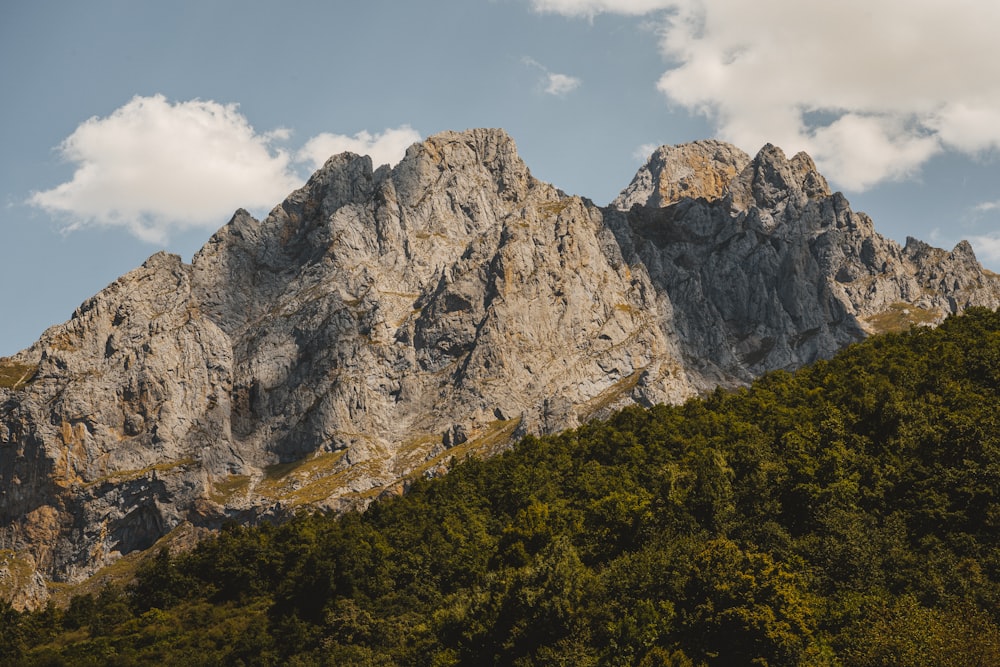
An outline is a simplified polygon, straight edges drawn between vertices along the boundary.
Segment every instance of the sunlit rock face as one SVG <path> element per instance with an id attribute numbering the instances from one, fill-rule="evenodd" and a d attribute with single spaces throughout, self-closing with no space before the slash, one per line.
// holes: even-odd
<path id="1" fill-rule="evenodd" d="M 186 265 L 178 257 L 159 253 L 82 305 L 68 322 L 50 328 L 33 347 L 0 362 L 0 593 L 22 607 L 44 603 L 46 580 L 79 581 L 130 552 L 147 549 L 182 524 L 212 528 L 229 519 L 250 523 L 311 507 L 358 508 L 384 493 L 398 493 L 413 476 L 440 474 L 451 457 L 497 452 L 524 433 L 557 432 L 630 403 L 676 402 L 718 385 L 736 386 L 772 369 L 795 369 L 876 331 L 938 321 L 971 305 L 998 306 L 998 278 L 982 270 L 966 243 L 948 253 L 911 240 L 904 249 L 875 233 L 871 221 L 830 189 L 809 158 L 767 146 L 754 158 L 718 141 L 659 148 L 611 207 L 602 208 L 534 179 L 503 130 L 438 134 L 410 148 L 400 165 L 373 170 L 368 157 L 337 155 L 260 222 L 241 210 Z"/>

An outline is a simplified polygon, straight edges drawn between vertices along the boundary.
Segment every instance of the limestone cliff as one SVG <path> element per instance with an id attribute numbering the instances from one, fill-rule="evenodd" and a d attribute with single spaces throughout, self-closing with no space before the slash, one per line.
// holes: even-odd
<path id="1" fill-rule="evenodd" d="M 970 305 L 1000 304 L 999 280 L 981 269 L 966 243 L 947 253 L 913 240 L 904 248 L 875 234 L 871 221 L 830 190 L 806 155 L 790 159 L 770 145 L 753 158 L 718 141 L 660 148 L 612 206 L 602 209 L 533 178 L 507 135 L 497 129 L 440 134 L 412 147 L 398 167 L 374 170 L 368 157 L 337 155 L 261 222 L 241 210 L 187 263 L 159 253 L 82 305 L 69 322 L 50 328 L 33 347 L 0 362 L 0 591 L 24 607 L 45 600 L 45 581 L 77 581 L 132 551 L 145 549 L 184 522 L 212 528 L 228 518 L 246 522 L 286 515 L 301 506 L 343 509 L 398 490 L 409 476 L 439 474 L 450 457 L 497 451 L 522 433 L 561 430 L 631 402 L 678 401 L 713 386 L 740 384 L 769 369 L 798 367 L 878 330 L 911 322 L 933 323 Z"/>
<path id="2" fill-rule="evenodd" d="M 669 325 L 681 343 L 685 370 L 698 389 L 745 382 L 769 370 L 794 368 L 831 355 L 845 345 L 871 334 L 916 324 L 935 324 L 968 306 L 1000 306 L 1000 277 L 983 270 L 965 241 L 949 253 L 911 239 L 904 248 L 876 233 L 869 216 L 853 212 L 843 194 L 832 193 L 810 158 L 802 152 L 789 160 L 779 148 L 766 145 L 753 160 L 746 160 L 732 148 L 723 151 L 715 141 L 659 149 L 605 216 L 628 262 L 644 266 L 657 290 L 669 298 L 675 314 Z M 664 196 L 666 175 L 684 173 L 690 164 L 705 164 L 712 175 L 687 188 L 691 196 Z M 716 181 L 743 165 L 720 192 Z"/>

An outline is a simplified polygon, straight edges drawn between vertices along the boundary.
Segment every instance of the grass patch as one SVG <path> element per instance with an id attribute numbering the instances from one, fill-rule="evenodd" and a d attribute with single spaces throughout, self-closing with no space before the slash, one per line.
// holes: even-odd
<path id="1" fill-rule="evenodd" d="M 264 481 L 271 481 L 277 483 L 286 478 L 297 473 L 308 473 L 311 469 L 323 467 L 332 460 L 337 461 L 343 456 L 344 450 L 324 453 L 315 456 L 286 463 L 276 464 L 266 466 L 264 470 Z"/>
<path id="2" fill-rule="evenodd" d="M 419 231 L 414 233 L 415 238 L 422 240 L 438 239 L 447 241 L 451 240 L 449 236 L 439 232 Z"/>
<path id="3" fill-rule="evenodd" d="M 538 210 L 547 216 L 553 216 L 562 213 L 571 203 L 571 199 L 563 199 L 552 202 L 546 202 L 538 205 Z"/>
<path id="4" fill-rule="evenodd" d="M 643 314 L 641 310 L 631 304 L 625 303 L 618 303 L 613 306 L 615 310 L 627 313 L 631 315 L 638 315 Z"/>
<path id="5" fill-rule="evenodd" d="M 209 500 L 220 505 L 224 505 L 238 495 L 245 495 L 250 487 L 251 478 L 246 475 L 232 475 L 212 485 L 211 490 L 208 495 Z"/>
<path id="6" fill-rule="evenodd" d="M 346 497 L 375 497 L 384 489 L 380 486 L 373 487 L 362 492 L 344 492 L 352 481 L 365 476 L 369 476 L 379 464 L 375 459 L 358 463 L 348 468 L 325 475 L 320 474 L 282 498 L 294 506 L 315 504 L 325 500 L 335 495 L 340 495 Z"/>
<path id="7" fill-rule="evenodd" d="M 263 478 L 259 481 L 254 490 L 257 493 L 268 498 L 285 500 L 293 502 L 310 502 L 306 500 L 301 500 L 302 490 L 315 485 L 316 481 L 336 477 L 340 478 L 346 471 L 337 471 L 336 468 L 346 453 L 344 449 L 336 452 L 327 452 L 311 457 L 292 462 L 267 466 L 264 470 Z M 311 497 L 315 494 L 307 494 Z"/>
<path id="8" fill-rule="evenodd" d="M 379 294 L 389 296 L 393 296 L 410 300 L 414 300 L 420 297 L 420 292 L 411 293 L 407 292 L 402 292 L 386 290 L 377 290 Z"/>
<path id="9" fill-rule="evenodd" d="M 264 476 L 253 491 L 259 495 L 295 506 L 311 505 L 335 496 L 345 499 L 368 501 L 378 497 L 387 489 L 381 485 L 358 491 L 350 490 L 351 483 L 362 479 L 375 477 L 389 470 L 380 460 L 374 459 L 337 469 L 345 452 L 337 451 L 289 463 L 272 465 L 265 468 Z M 474 455 L 490 455 L 509 443 L 521 421 L 517 419 L 493 421 L 465 442 L 428 457 L 428 452 L 441 442 L 441 433 L 425 434 L 410 439 L 401 444 L 393 456 L 394 477 L 405 471 L 405 478 L 417 478 L 453 457 L 459 460 Z"/>
<path id="10" fill-rule="evenodd" d="M 611 407 L 629 393 L 636 387 L 644 369 L 639 369 L 630 375 L 619 380 L 593 398 L 583 404 L 580 410 L 580 421 L 583 423 L 601 415 L 601 413 Z"/>
<path id="11" fill-rule="evenodd" d="M 418 465 L 424 460 L 427 454 L 427 450 L 443 442 L 441 433 L 428 433 L 422 435 L 413 437 L 401 443 L 394 453 L 394 457 L 398 465 L 402 465 L 402 467 L 410 467 Z"/>
<path id="12" fill-rule="evenodd" d="M 520 418 L 494 421 L 465 442 L 445 450 L 437 455 L 426 460 L 411 472 L 408 476 L 412 478 L 421 476 L 428 470 L 453 458 L 460 460 L 477 454 L 488 455 L 495 453 L 499 448 L 509 443 L 521 422 Z"/>
<path id="13" fill-rule="evenodd" d="M 26 364 L 20 363 L 9 358 L 2 358 L 0 361 L 0 388 L 15 390 L 24 389 L 33 379 L 38 367 L 38 364 Z"/>
<path id="14" fill-rule="evenodd" d="M 863 319 L 865 325 L 869 332 L 875 334 L 907 331 L 912 326 L 929 326 L 938 322 L 942 315 L 939 311 L 922 308 L 905 303 L 894 303 L 887 310 Z"/>
<path id="15" fill-rule="evenodd" d="M 173 460 L 151 465 L 140 469 L 118 471 L 105 475 L 85 484 L 85 486 L 90 487 L 107 482 L 114 482 L 119 483 L 125 481 L 133 480 L 144 476 L 152 472 L 164 472 L 191 465 L 195 463 L 195 459 L 189 457 L 187 458 Z"/>

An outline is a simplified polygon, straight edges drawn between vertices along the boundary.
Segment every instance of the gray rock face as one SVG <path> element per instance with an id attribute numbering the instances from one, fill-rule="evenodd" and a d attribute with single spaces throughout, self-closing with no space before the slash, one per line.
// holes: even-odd
<path id="1" fill-rule="evenodd" d="M 876 331 L 912 322 L 933 323 L 970 305 L 998 305 L 1000 283 L 979 267 L 967 243 L 948 253 L 911 240 L 904 248 L 875 234 L 871 221 L 830 190 L 805 154 L 790 159 L 770 145 L 753 159 L 719 141 L 660 148 L 612 206 L 604 210 L 533 178 L 502 130 L 442 133 L 412 147 L 398 167 L 374 170 L 368 157 L 339 154 L 260 222 L 241 210 L 187 264 L 160 253 L 82 305 L 69 322 L 50 328 L 34 346 L 1 363 L 0 412 L 0 592 L 24 607 L 45 601 L 44 580 L 78 581 L 129 552 L 147 548 L 183 523 L 212 527 L 229 517 L 246 522 L 284 515 L 304 505 L 341 509 L 363 505 L 380 494 L 398 492 L 408 477 L 441 474 L 452 456 L 493 453 L 524 433 L 561 430 L 630 403 L 676 402 L 715 385 L 736 385 L 774 368 L 796 368 Z"/>
<path id="2" fill-rule="evenodd" d="M 791 369 L 831 355 L 845 345 L 875 333 L 916 324 L 935 324 L 973 304 L 996 308 L 1000 303 L 1000 278 L 983 270 L 965 241 L 949 254 L 911 239 L 905 248 L 877 234 L 869 217 L 852 211 L 843 195 L 832 192 L 807 155 L 800 153 L 789 160 L 779 148 L 767 145 L 718 191 L 714 185 L 708 194 L 693 187 L 694 196 L 677 199 L 636 187 L 637 180 L 616 200 L 617 212 L 606 211 L 606 224 L 614 230 L 627 261 L 644 266 L 656 288 L 667 296 L 673 307 L 672 329 L 680 340 L 688 376 L 699 390 L 746 382 L 772 369 Z M 650 173 L 643 181 L 662 182 L 694 159 L 712 164 L 712 174 L 729 173 L 719 166 L 740 162 L 709 141 L 658 150 L 639 174 Z"/>
<path id="3" fill-rule="evenodd" d="M 15 566 L 66 580 L 79 579 L 120 554 L 148 547 L 179 522 L 200 493 L 206 473 L 224 466 L 230 457 L 228 425 L 231 348 L 225 333 L 199 313 L 191 295 L 189 271 L 177 257 L 160 253 L 80 306 L 68 323 L 50 328 L 34 346 L 0 365 L 22 363 L 32 374 L 24 388 L 0 389 L 0 549 Z M 25 592 L 15 585 L 15 602 Z"/>

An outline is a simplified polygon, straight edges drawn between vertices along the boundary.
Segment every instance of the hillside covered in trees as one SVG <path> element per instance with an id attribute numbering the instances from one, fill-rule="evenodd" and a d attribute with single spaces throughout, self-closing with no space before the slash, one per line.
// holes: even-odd
<path id="1" fill-rule="evenodd" d="M 1000 314 L 977 308 L 938 327 L 876 337 L 795 374 L 772 373 L 745 390 L 716 393 L 675 407 L 633 408 L 557 436 L 527 439 L 495 459 L 457 461 L 443 479 L 416 481 L 404 496 L 378 501 L 362 514 L 304 516 L 279 526 L 231 527 L 187 553 L 152 557 L 132 585 L 74 598 L 69 606 L 21 614 L 8 607 L 0 610 L 0 661 L 5 664 L 454 665 L 1000 665 Z"/>

